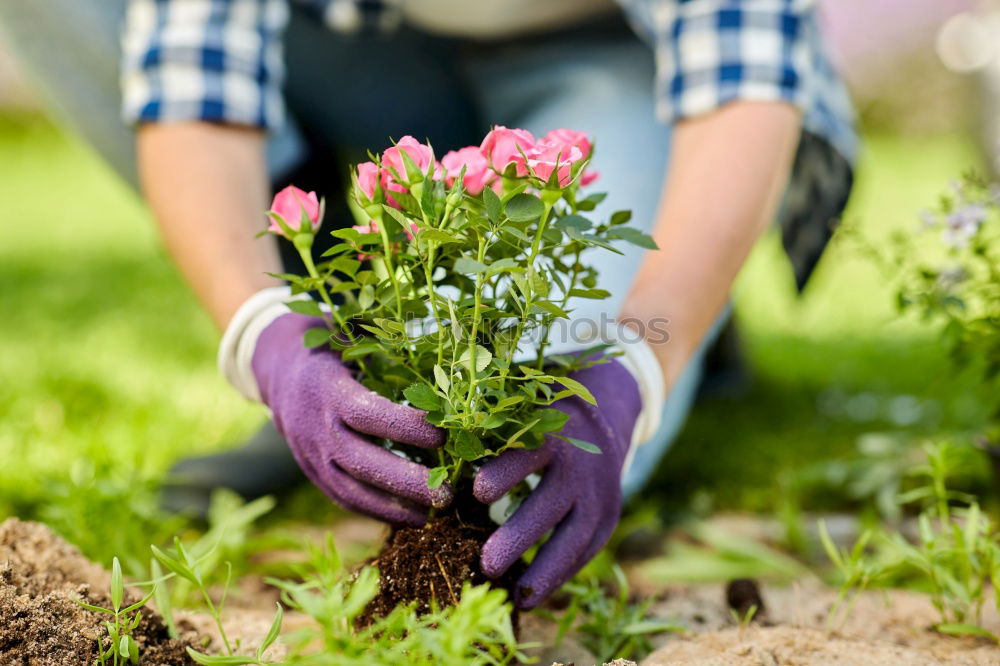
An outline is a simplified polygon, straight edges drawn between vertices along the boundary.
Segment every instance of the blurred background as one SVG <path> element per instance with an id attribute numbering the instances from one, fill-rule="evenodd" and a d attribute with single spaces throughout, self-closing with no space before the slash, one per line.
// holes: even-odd
<path id="1" fill-rule="evenodd" d="M 854 455 L 860 437 L 886 431 L 914 438 L 975 428 L 983 416 L 971 379 L 952 373 L 936 330 L 898 315 L 892 286 L 855 238 L 876 244 L 917 225 L 917 217 L 962 171 L 999 169 L 997 142 L 1000 96 L 1000 14 L 997 4 L 955 0 L 828 0 L 824 12 L 836 58 L 850 84 L 860 116 L 865 145 L 846 222 L 853 232 L 836 238 L 804 294 L 797 295 L 773 234 L 760 243 L 737 285 L 735 299 L 748 382 L 700 401 L 681 437 L 661 466 L 649 496 L 678 513 L 724 509 L 769 511 L 788 498 L 788 485 L 817 460 Z M 214 362 L 218 335 L 169 261 L 143 203 L 87 148 L 47 113 L 33 89 L 31 72 L 19 71 L 0 42 L 0 199 L 4 212 L 0 246 L 0 514 L 43 519 L 88 549 L 114 552 L 117 515 L 161 531 L 153 489 L 167 468 L 180 457 L 222 449 L 251 434 L 266 419 L 262 408 L 249 405 L 218 376 Z M 317 517 L 314 490 L 302 489 L 300 498 L 279 509 L 286 515 Z"/>

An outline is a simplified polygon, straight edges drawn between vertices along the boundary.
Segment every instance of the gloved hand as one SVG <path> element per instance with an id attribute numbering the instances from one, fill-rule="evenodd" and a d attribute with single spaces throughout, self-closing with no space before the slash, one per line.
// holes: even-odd
<path id="1" fill-rule="evenodd" d="M 305 330 L 325 326 L 321 319 L 289 312 L 278 317 L 261 332 L 254 349 L 251 365 L 263 401 L 270 407 L 277 430 L 286 438 L 298 463 L 313 483 L 342 507 L 394 524 L 421 525 L 427 520 L 427 506 L 444 507 L 452 501 L 452 490 L 447 483 L 433 490 L 427 487 L 429 469 L 403 458 L 371 442 L 366 436 L 382 437 L 425 448 L 439 447 L 445 442 L 444 432 L 425 421 L 425 412 L 395 403 L 371 391 L 356 381 L 337 353 L 324 347 L 309 350 L 302 345 Z"/>
<path id="2" fill-rule="evenodd" d="M 587 452 L 566 441 L 551 437 L 537 450 L 510 450 L 484 464 L 474 480 L 474 496 L 485 504 L 496 501 L 531 473 L 544 469 L 542 480 L 508 521 L 493 533 L 482 548 L 481 563 L 482 571 L 491 578 L 499 577 L 551 528 L 556 529 L 517 583 L 513 601 L 521 608 L 532 608 L 570 578 L 604 546 L 618 522 L 622 502 L 621 475 L 642 402 L 637 382 L 621 363 L 613 359 L 607 363 L 593 366 L 570 375 L 589 389 L 597 400 L 596 407 L 575 396 L 558 401 L 551 406 L 567 413 L 569 418 L 560 434 L 592 443 L 601 449 L 601 454 Z"/>

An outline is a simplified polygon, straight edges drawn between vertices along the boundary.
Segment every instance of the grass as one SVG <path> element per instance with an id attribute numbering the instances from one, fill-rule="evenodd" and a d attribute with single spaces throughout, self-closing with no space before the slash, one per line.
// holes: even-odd
<path id="1" fill-rule="evenodd" d="M 245 404 L 219 377 L 213 364 L 217 334 L 164 254 L 151 219 L 138 197 L 114 177 L 88 150 L 36 116 L 0 116 L 0 199 L 6 207 L 0 232 L 0 420 L 0 515 L 51 516 L 53 504 L 84 496 L 89 486 L 113 478 L 125 494 L 153 483 L 179 457 L 225 448 L 252 431 L 264 419 L 263 409 Z M 914 396 L 923 410 L 914 431 L 966 426 L 976 415 L 961 384 L 946 382 L 946 362 L 931 333 L 894 320 L 891 290 L 873 267 L 843 241 L 832 248 L 805 294 L 797 299 L 773 238 L 769 237 L 754 254 L 737 288 L 738 314 L 755 380 L 746 396 L 701 404 L 658 472 L 654 491 L 660 498 L 683 497 L 698 489 L 708 489 L 718 506 L 770 509 L 776 470 L 848 451 L 859 433 L 899 425 L 899 396 Z M 872 135 L 848 218 L 879 237 L 913 223 L 917 209 L 930 202 L 952 177 L 976 161 L 971 140 L 955 136 L 902 136 Z M 75 506 L 72 521 L 99 520 L 88 506 Z"/>

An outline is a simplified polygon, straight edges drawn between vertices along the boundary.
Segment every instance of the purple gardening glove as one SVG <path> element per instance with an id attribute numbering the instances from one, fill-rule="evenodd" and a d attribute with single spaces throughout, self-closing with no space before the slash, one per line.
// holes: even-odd
<path id="1" fill-rule="evenodd" d="M 260 335 L 252 359 L 252 367 L 263 400 L 271 409 L 276 428 L 286 439 L 299 465 L 314 484 L 342 507 L 397 525 L 423 525 L 427 517 L 427 506 L 444 507 L 452 501 L 452 489 L 446 484 L 433 490 L 427 487 L 429 470 L 371 442 L 366 435 L 385 438 L 425 448 L 439 447 L 444 443 L 444 432 L 425 421 L 425 412 L 393 403 L 357 382 L 338 354 L 326 348 L 305 349 L 302 337 L 307 329 L 325 326 L 321 319 L 290 313 L 278 317 Z"/>
<path id="2" fill-rule="evenodd" d="M 481 561 L 483 572 L 492 579 L 500 576 L 551 529 L 555 531 L 519 580 L 514 595 L 515 604 L 525 609 L 534 607 L 581 569 L 606 543 L 618 522 L 622 502 L 621 473 L 641 405 L 639 388 L 629 371 L 614 359 L 569 375 L 588 388 L 596 398 L 597 408 L 576 397 L 562 399 L 552 405 L 570 416 L 560 434 L 592 443 L 601 449 L 601 454 L 587 452 L 564 440 L 550 436 L 542 447 L 533 451 L 511 450 L 484 464 L 474 480 L 474 496 L 485 504 L 496 501 L 531 473 L 544 469 L 542 480 L 509 520 L 492 534 L 483 547 Z"/>

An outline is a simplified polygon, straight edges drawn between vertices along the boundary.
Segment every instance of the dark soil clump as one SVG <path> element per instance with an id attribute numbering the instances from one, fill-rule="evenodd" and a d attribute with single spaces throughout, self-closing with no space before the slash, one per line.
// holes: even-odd
<path id="1" fill-rule="evenodd" d="M 108 574 L 43 525 L 11 518 L 0 524 L 0 664 L 7 666 L 77 666 L 96 663 L 99 637 L 106 637 L 106 631 L 101 623 L 108 617 L 79 607 L 74 598 L 96 606 L 110 607 Z M 188 642 L 170 639 L 160 616 L 148 607 L 143 609 L 141 622 L 133 634 L 138 645 L 142 663 L 164 666 L 187 666 L 194 663 L 185 652 Z M 126 604 L 137 602 L 141 598 L 135 589 L 126 590 Z"/>
<path id="2" fill-rule="evenodd" d="M 749 613 L 751 608 L 755 608 L 753 617 L 758 620 L 764 617 L 766 610 L 758 585 L 753 579 L 737 579 L 729 582 L 726 588 L 726 599 L 728 607 L 734 611 L 741 619 Z"/>
<path id="3" fill-rule="evenodd" d="M 380 592 L 370 603 L 361 620 L 361 624 L 368 624 L 375 618 L 385 616 L 400 604 L 416 603 L 417 613 L 430 612 L 432 599 L 441 607 L 457 604 L 463 583 L 468 580 L 473 584 L 491 583 L 509 591 L 522 569 L 516 565 L 498 581 L 490 581 L 480 570 L 479 559 L 482 546 L 496 526 L 485 517 L 474 522 L 464 522 L 452 514 L 433 520 L 423 527 L 415 528 L 407 527 L 394 530 L 379 554 L 370 564 L 377 567 L 380 573 Z"/>

